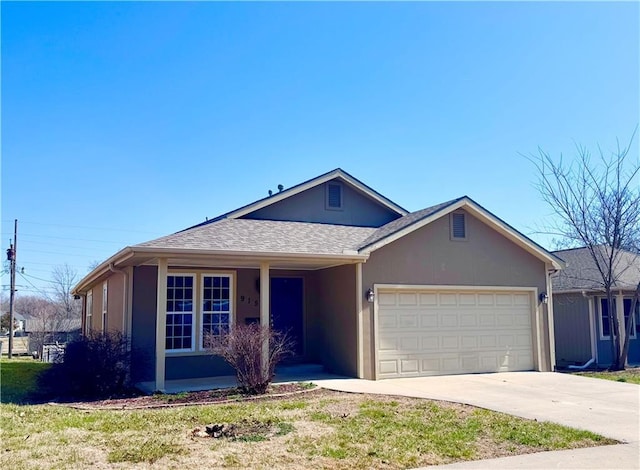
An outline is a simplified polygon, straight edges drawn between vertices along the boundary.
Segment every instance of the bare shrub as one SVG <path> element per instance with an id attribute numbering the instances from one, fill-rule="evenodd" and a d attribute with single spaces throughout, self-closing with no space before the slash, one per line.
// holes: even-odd
<path id="1" fill-rule="evenodd" d="M 273 330 L 267 327 L 256 324 L 248 325 L 235 325 L 227 332 L 220 335 L 208 334 L 205 338 L 205 345 L 209 353 L 221 357 L 234 368 L 239 386 L 244 393 L 257 395 L 265 393 L 274 376 L 276 365 L 284 359 L 292 354 L 294 344 L 290 336 L 285 333 Z M 262 354 L 263 350 L 269 351 L 263 368 Z"/>
<path id="2" fill-rule="evenodd" d="M 118 332 L 108 332 L 104 333 L 92 332 L 91 333 L 67 344 L 63 363 L 55 364 L 42 376 L 40 385 L 49 389 L 61 398 L 99 398 L 116 396 L 129 392 L 128 380 L 131 356 L 126 336 Z"/>

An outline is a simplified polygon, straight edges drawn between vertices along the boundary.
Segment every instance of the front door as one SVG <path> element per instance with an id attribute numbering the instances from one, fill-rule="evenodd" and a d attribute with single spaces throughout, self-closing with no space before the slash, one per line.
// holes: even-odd
<path id="1" fill-rule="evenodd" d="M 295 355 L 302 355 L 303 351 L 303 278 L 282 278 L 278 277 L 271 279 L 271 315 L 272 329 L 288 333 L 295 343 L 294 348 Z"/>

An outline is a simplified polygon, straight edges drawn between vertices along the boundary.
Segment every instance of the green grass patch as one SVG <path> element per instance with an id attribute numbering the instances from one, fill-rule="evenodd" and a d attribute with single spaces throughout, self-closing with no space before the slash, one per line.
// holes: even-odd
<path id="1" fill-rule="evenodd" d="M 28 403 L 32 397 L 38 390 L 37 378 L 43 372 L 51 367 L 52 365 L 31 359 L 18 358 L 20 359 L 4 359 L 0 360 L 0 402 L 5 403 Z"/>
<path id="2" fill-rule="evenodd" d="M 595 378 L 615 381 L 636 384 L 640 385 L 640 368 L 634 368 L 621 371 L 607 371 L 589 372 L 585 371 L 575 373 L 578 375 Z"/>
<path id="3" fill-rule="evenodd" d="M 323 391 L 289 399 L 267 399 L 250 402 L 134 410 L 100 410 L 87 412 L 63 406 L 0 404 L 0 425 L 4 452 L 0 453 L 0 468 L 66 468 L 117 465 L 155 465 L 181 468 L 203 460 L 212 468 L 231 466 L 245 468 L 306 468 L 311 466 L 325 468 L 407 468 L 539 451 L 614 443 L 595 434 L 548 423 L 536 422 L 476 408 L 417 399 L 395 399 Z M 214 423 L 223 423 L 230 432 L 218 438 L 204 436 L 194 437 L 194 432 Z"/>

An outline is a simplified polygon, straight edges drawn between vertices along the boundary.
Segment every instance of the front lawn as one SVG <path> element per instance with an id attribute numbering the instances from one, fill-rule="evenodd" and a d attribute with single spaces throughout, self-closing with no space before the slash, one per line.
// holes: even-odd
<path id="1" fill-rule="evenodd" d="M 362 468 L 405 468 L 550 450 L 609 444 L 614 442 L 589 432 L 570 429 L 559 425 L 526 420 L 469 406 L 418 399 L 351 394 L 322 390 L 315 390 L 286 398 L 274 398 L 238 403 L 137 410 L 79 410 L 65 406 L 0 404 L 0 424 L 3 451 L 0 455 L 0 468 L 27 469 L 108 467 L 127 468 L 150 464 L 158 468 L 322 468 L 333 469 Z M 205 431 L 209 424 L 223 424 L 217 437 L 212 437 Z"/>
<path id="2" fill-rule="evenodd" d="M 640 368 L 632 368 L 621 371 L 613 371 L 581 372 L 575 373 L 579 375 L 596 378 L 636 384 L 640 385 Z"/>

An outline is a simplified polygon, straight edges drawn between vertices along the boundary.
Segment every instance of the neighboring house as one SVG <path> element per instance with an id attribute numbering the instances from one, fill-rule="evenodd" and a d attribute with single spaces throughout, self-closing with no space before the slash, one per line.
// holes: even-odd
<path id="1" fill-rule="evenodd" d="M 562 268 L 563 262 L 466 196 L 411 213 L 342 170 L 335 170 L 180 232 L 123 249 L 91 271 L 75 288 L 75 293 L 84 297 L 84 329 L 119 330 L 130 336 L 133 352 L 132 377 L 137 381 L 155 381 L 156 389 L 163 390 L 165 381 L 232 374 L 220 358 L 210 358 L 203 349 L 203 335 L 207 332 L 219 333 L 234 323 L 263 322 L 290 333 L 297 342 L 296 354 L 305 361 L 323 364 L 330 372 L 369 379 L 483 372 L 531 370 L 550 371 L 555 363 L 550 324 L 551 306 L 542 302 L 550 288 L 550 273 Z"/>
<path id="2" fill-rule="evenodd" d="M 58 343 L 66 343 L 78 339 L 81 335 L 81 331 L 82 322 L 80 318 L 57 318 L 57 317 L 23 314 L 21 315 L 24 328 L 24 333 L 28 338 L 28 344 L 27 348 L 30 355 L 35 353 L 42 358 L 42 346 L 45 344 Z"/>
<path id="3" fill-rule="evenodd" d="M 612 364 L 611 339 L 609 328 L 609 311 L 602 279 L 592 255 L 586 247 L 567 250 L 557 251 L 553 253 L 566 262 L 566 268 L 553 276 L 554 326 L 556 353 L 556 366 L 562 368 L 571 365 L 583 365 L 593 359 L 592 364 L 603 368 Z M 632 322 L 628 360 L 629 364 L 640 364 L 640 305 L 631 315 L 632 297 L 640 279 L 640 256 L 622 250 L 613 272 L 613 288 L 615 307 L 621 329 L 621 343 L 624 343 L 624 326 L 628 321 Z"/>

